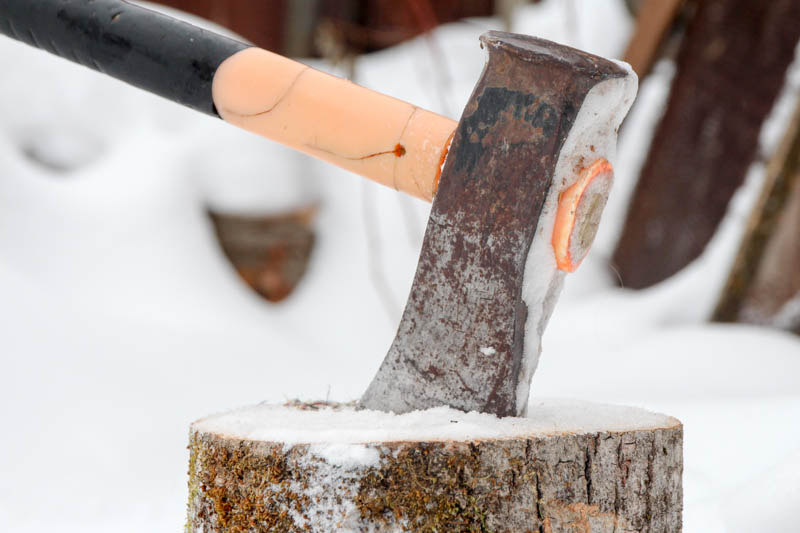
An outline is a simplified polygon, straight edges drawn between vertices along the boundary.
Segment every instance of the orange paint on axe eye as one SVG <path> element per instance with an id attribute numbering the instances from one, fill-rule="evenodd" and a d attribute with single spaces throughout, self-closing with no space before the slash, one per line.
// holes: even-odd
<path id="1" fill-rule="evenodd" d="M 449 136 L 445 144 L 441 154 L 439 162 L 438 169 L 435 176 L 433 186 L 433 191 L 434 197 L 438 189 L 438 187 L 442 172 L 444 164 L 448 155 L 450 147 L 452 143 L 455 133 L 455 129 Z"/>
<path id="2" fill-rule="evenodd" d="M 581 170 L 577 181 L 559 195 L 559 201 L 552 238 L 552 244 L 555 252 L 557 267 L 565 272 L 574 272 L 578 267 L 585 256 L 595 236 L 600 215 L 605 204 L 613 175 L 612 165 L 605 159 L 601 158 L 588 167 Z M 595 187 L 589 187 L 594 183 Z"/>

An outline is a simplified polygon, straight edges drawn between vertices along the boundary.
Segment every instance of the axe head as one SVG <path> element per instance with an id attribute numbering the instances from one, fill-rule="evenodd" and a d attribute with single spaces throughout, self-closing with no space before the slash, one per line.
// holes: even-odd
<path id="1" fill-rule="evenodd" d="M 412 289 L 396 336 L 381 367 L 358 404 L 364 408 L 400 413 L 445 405 L 465 411 L 478 411 L 504 416 L 524 415 L 532 377 L 538 361 L 542 333 L 559 293 L 565 271 L 572 271 L 590 246 L 609 191 L 617 129 L 635 97 L 637 78 L 627 66 L 538 38 L 491 31 L 480 38 L 488 53 L 488 61 L 457 127 L 434 200 Z"/>

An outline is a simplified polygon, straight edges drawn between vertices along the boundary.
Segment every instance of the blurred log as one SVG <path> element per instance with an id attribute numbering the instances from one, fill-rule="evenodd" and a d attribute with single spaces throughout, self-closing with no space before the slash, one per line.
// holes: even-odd
<path id="1" fill-rule="evenodd" d="M 663 41 L 673 24 L 686 0 L 644 0 L 643 5 L 637 7 L 637 18 L 634 33 L 624 55 L 624 60 L 629 63 L 640 78 L 644 77 L 650 70 L 656 60 Z"/>
<path id="2" fill-rule="evenodd" d="M 287 22 L 290 4 L 289 0 L 269 0 L 265 1 L 239 0 L 154 0 L 160 3 L 208 19 L 237 33 L 260 47 L 279 52 L 284 50 L 290 26 Z M 303 2 L 295 2 L 305 4 L 307 0 Z"/>
<path id="3" fill-rule="evenodd" d="M 162 4 L 177 8 L 213 21 L 232 30 L 259 46 L 283 55 L 308 57 L 319 55 L 313 43 L 318 25 L 326 21 L 336 24 L 346 36 L 348 46 L 362 52 L 370 52 L 394 45 L 427 31 L 432 26 L 469 17 L 492 15 L 494 8 L 494 0 L 412 0 L 406 3 L 393 0 L 306 0 L 300 1 L 278 0 L 157 0 Z M 429 26 L 421 25 L 412 4 L 424 5 L 430 13 Z"/>
<path id="4" fill-rule="evenodd" d="M 226 256 L 246 283 L 267 300 L 274 302 L 281 301 L 291 293 L 305 274 L 314 242 L 314 235 L 311 225 L 317 207 L 306 207 L 283 215 L 267 216 L 249 216 L 217 213 L 209 212 L 220 244 Z"/>
<path id="5" fill-rule="evenodd" d="M 800 305 L 792 304 L 800 295 L 800 108 L 799 104 L 779 148 L 769 162 L 760 198 L 753 211 L 746 234 L 741 245 L 728 280 L 714 314 L 714 320 L 728 322 L 736 321 L 783 327 L 800 333 Z"/>
<path id="6" fill-rule="evenodd" d="M 768 2 L 753 2 L 749 0 L 700 0 L 679 53 L 678 68 L 665 114 L 657 129 L 632 200 L 622 234 L 612 258 L 624 286 L 642 289 L 671 276 L 701 254 L 725 213 L 730 198 L 742 182 L 757 153 L 760 129 L 784 83 L 786 70 L 792 59 L 800 33 L 800 3 L 796 0 L 776 0 Z"/>
<path id="7" fill-rule="evenodd" d="M 329 533 L 335 531 L 358 532 L 490 532 L 605 533 L 619 532 L 680 533 L 682 525 L 682 427 L 679 421 L 666 416 L 630 409 L 633 419 L 619 422 L 607 430 L 561 430 L 576 413 L 567 409 L 554 415 L 553 428 L 518 430 L 517 435 L 459 440 L 445 438 L 377 440 L 326 443 L 341 432 L 350 434 L 360 425 L 357 419 L 350 426 L 335 423 L 328 406 L 296 404 L 292 406 L 251 408 L 258 420 L 256 428 L 246 413 L 235 413 L 235 422 L 216 423 L 224 414 L 193 423 L 190 433 L 189 495 L 187 532 L 288 532 Z M 305 423 L 302 433 L 309 443 L 295 442 L 296 431 L 285 426 L 295 418 Z M 607 407 L 588 405 L 578 418 L 602 417 Z M 276 429 L 290 441 L 271 441 L 252 437 Z M 321 410 L 316 416 L 300 418 L 306 409 Z M 424 424 L 424 413 L 412 414 Z M 367 418 L 375 415 L 360 411 Z"/>

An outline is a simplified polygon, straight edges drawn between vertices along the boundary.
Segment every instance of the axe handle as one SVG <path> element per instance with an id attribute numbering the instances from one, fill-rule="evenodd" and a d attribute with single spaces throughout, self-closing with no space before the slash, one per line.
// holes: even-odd
<path id="1" fill-rule="evenodd" d="M 249 45 L 207 31 L 164 15 L 118 0 L 0 0 L 0 32 L 11 37 L 116 78 L 135 86 L 210 115 L 216 116 L 212 101 L 211 88 L 214 72 L 225 59 Z"/>
<path id="2" fill-rule="evenodd" d="M 455 121 L 327 74 L 272 53 L 121 0 L 0 0 L 0 33 L 45 50 L 204 113 L 220 117 L 233 124 L 419 198 L 433 199 L 442 165 L 456 125 Z"/>

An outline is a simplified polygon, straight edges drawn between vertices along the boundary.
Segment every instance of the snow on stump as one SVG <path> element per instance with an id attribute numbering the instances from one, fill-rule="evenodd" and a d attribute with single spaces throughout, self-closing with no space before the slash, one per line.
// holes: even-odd
<path id="1" fill-rule="evenodd" d="M 187 532 L 375 532 L 398 531 L 443 532 L 593 532 L 680 532 L 682 519 L 682 426 L 677 419 L 635 408 L 562 401 L 532 402 L 527 418 L 503 418 L 442 408 L 396 415 L 372 411 L 358 411 L 350 404 L 314 404 L 258 405 L 195 421 L 190 430 L 189 494 Z"/>

